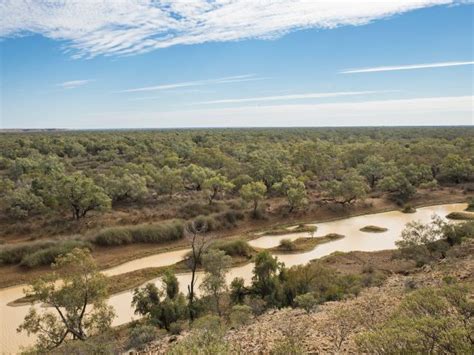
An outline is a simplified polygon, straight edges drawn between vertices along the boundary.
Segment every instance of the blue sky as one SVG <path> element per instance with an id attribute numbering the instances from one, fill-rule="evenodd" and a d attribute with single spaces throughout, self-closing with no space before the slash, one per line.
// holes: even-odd
<path id="1" fill-rule="evenodd" d="M 173 2 L 94 1 L 46 5 L 39 2 L 0 0 L 1 26 L 1 111 L 0 128 L 102 128 L 181 127 L 405 125 L 473 125 L 473 7 L 471 1 L 360 1 L 356 7 L 353 1 L 262 1 L 228 0 L 217 6 L 204 0 Z"/>

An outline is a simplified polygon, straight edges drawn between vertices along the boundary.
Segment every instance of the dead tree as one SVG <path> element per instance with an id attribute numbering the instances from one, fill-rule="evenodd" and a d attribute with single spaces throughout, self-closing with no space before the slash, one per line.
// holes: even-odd
<path id="1" fill-rule="evenodd" d="M 194 302 L 195 300 L 195 286 L 197 281 L 197 277 L 196 273 L 199 266 L 201 264 L 202 256 L 207 249 L 212 239 L 212 237 L 206 234 L 208 227 L 206 223 L 201 223 L 197 221 L 193 221 L 186 226 L 186 236 L 189 241 L 191 248 L 191 253 L 186 263 L 191 271 L 191 280 L 188 286 L 188 303 L 189 317 L 191 322 L 195 319 L 196 311 Z"/>

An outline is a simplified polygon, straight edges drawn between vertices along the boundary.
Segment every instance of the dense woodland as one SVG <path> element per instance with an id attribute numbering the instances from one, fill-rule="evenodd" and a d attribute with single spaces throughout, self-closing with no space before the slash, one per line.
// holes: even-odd
<path id="1" fill-rule="evenodd" d="M 198 195 L 211 204 L 216 200 L 239 196 L 257 209 L 259 201 L 271 196 L 279 195 L 287 197 L 289 210 L 293 210 L 303 205 L 309 192 L 316 192 L 325 200 L 348 204 L 362 198 L 371 191 L 387 191 L 402 202 L 408 200 L 415 192 L 415 188 L 434 188 L 439 184 L 456 184 L 469 181 L 473 178 L 474 131 L 471 127 L 447 128 L 336 128 L 188 130 L 148 131 L 99 131 L 2 134 L 0 144 L 0 191 L 3 217 L 17 219 L 42 214 L 65 216 L 64 218 L 81 219 L 96 211 L 102 211 L 129 204 L 153 205 L 184 196 Z"/>

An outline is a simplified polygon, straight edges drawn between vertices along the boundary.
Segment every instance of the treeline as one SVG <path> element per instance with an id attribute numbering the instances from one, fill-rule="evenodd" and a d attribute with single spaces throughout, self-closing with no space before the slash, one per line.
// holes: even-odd
<path id="1" fill-rule="evenodd" d="M 400 202 L 408 200 L 418 188 L 434 189 L 438 184 L 456 184 L 473 180 L 474 131 L 472 127 L 446 128 L 354 128 L 242 129 L 190 130 L 21 133 L 2 134 L 0 141 L 0 208 L 6 216 L 15 220 L 41 214 L 69 215 L 74 219 L 82 219 L 92 211 L 104 211 L 121 204 L 155 204 L 157 198 L 172 199 L 180 195 L 197 195 L 212 205 L 215 200 L 229 197 L 240 197 L 252 206 L 254 214 L 258 214 L 261 201 L 272 196 L 285 196 L 290 212 L 306 204 L 309 189 L 320 195 L 322 200 L 348 205 L 375 190 L 388 192 Z"/>

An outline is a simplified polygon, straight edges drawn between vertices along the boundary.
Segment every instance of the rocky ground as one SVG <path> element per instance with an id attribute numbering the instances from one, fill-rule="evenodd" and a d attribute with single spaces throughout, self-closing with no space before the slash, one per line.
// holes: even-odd
<path id="1" fill-rule="evenodd" d="M 357 297 L 343 301 L 329 302 L 319 306 L 315 311 L 307 314 L 304 310 L 287 308 L 278 310 L 271 310 L 253 319 L 251 323 L 238 329 L 228 330 L 225 336 L 226 341 L 231 344 L 236 353 L 269 354 L 274 349 L 284 342 L 293 341 L 300 350 L 305 353 L 321 354 L 344 353 L 348 354 L 357 352 L 354 340 L 355 336 L 362 331 L 370 329 L 386 319 L 396 308 L 403 297 L 410 289 L 431 286 L 440 286 L 443 282 L 443 277 L 450 276 L 460 281 L 474 282 L 474 240 L 467 244 L 451 249 L 449 257 L 434 265 L 414 270 L 408 273 L 394 273 L 386 279 L 382 286 L 364 289 Z M 179 336 L 169 336 L 149 346 L 145 354 L 163 354 L 172 344 L 188 336 L 184 334 Z"/>

